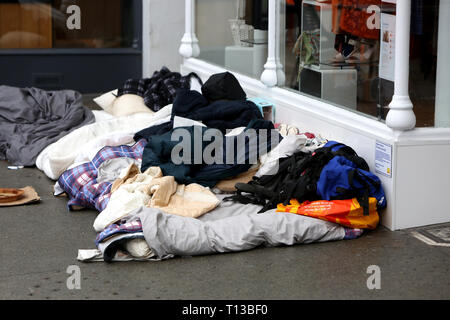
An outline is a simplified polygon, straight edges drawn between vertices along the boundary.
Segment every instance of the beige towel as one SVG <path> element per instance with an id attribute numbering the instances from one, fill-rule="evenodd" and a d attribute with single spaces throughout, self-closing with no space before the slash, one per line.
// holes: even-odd
<path id="1" fill-rule="evenodd" d="M 182 185 L 178 185 L 173 176 L 167 176 L 162 178 L 157 178 L 153 180 L 148 187 L 152 196 L 152 198 L 147 206 L 160 209 L 167 213 L 186 217 L 197 218 L 219 206 L 220 201 L 209 189 L 197 184 Z"/>
<path id="2" fill-rule="evenodd" d="M 120 179 L 115 180 L 111 188 L 111 193 L 115 192 L 119 187 L 125 184 L 129 184 L 133 183 L 138 179 L 140 178 L 141 172 L 139 168 L 136 164 L 130 164 L 123 172 Z M 153 177 L 158 178 L 163 176 L 161 169 L 158 167 L 150 167 L 142 174 Z"/>

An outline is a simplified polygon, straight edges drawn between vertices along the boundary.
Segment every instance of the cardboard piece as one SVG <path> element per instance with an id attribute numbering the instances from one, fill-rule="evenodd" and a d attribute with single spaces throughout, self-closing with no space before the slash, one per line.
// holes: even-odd
<path id="1" fill-rule="evenodd" d="M 41 200 L 41 199 L 33 187 L 28 186 L 20 189 L 24 191 L 24 196 L 19 199 L 15 201 L 4 203 L 0 203 L 0 207 L 7 207 L 24 205 L 33 203 L 38 202 Z"/>

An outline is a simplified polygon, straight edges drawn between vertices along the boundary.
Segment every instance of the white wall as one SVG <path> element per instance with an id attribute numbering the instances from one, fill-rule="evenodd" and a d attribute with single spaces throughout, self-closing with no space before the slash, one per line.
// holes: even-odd
<path id="1" fill-rule="evenodd" d="M 143 0 L 143 77 L 150 77 L 155 70 L 160 70 L 162 66 L 166 66 L 172 71 L 179 71 L 182 58 L 178 52 L 180 41 L 184 33 L 185 12 L 184 14 L 185 4 L 185 0 Z"/>
<path id="2" fill-rule="evenodd" d="M 398 229 L 409 228 L 424 225 L 443 223 L 450 221 L 450 208 L 449 204 L 450 188 L 450 142 L 437 143 L 437 141 L 430 142 L 401 145 L 398 146 L 397 157 L 397 187 L 395 191 L 397 202 L 396 212 L 397 212 L 395 224 Z"/>

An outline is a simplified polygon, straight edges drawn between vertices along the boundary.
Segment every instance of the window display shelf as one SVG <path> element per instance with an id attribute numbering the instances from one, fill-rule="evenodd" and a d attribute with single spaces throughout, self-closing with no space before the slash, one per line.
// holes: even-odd
<path id="1" fill-rule="evenodd" d="M 304 66 L 300 74 L 299 85 L 299 91 L 303 93 L 311 95 L 337 105 L 346 106 L 347 108 L 356 110 L 357 106 L 357 71 L 355 67 L 347 68 L 335 68 L 337 67 L 320 68 L 314 64 L 310 66 Z"/>
<path id="2" fill-rule="evenodd" d="M 342 62 L 335 62 L 331 61 L 329 62 L 323 62 L 319 64 L 325 66 L 326 66 L 343 69 L 354 68 L 361 65 L 378 67 L 378 61 L 362 61 Z"/>

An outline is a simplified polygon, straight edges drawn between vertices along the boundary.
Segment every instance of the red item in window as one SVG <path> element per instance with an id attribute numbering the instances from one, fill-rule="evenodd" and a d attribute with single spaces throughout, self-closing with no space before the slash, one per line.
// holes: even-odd
<path id="1" fill-rule="evenodd" d="M 342 0 L 342 6 L 340 20 L 340 29 L 345 32 L 349 33 L 355 36 L 368 39 L 380 39 L 380 30 L 370 25 L 370 23 L 368 27 L 368 21 L 374 14 L 378 14 L 380 13 L 373 12 L 369 14 L 366 9 L 371 5 L 375 5 L 381 8 L 381 0 Z"/>

